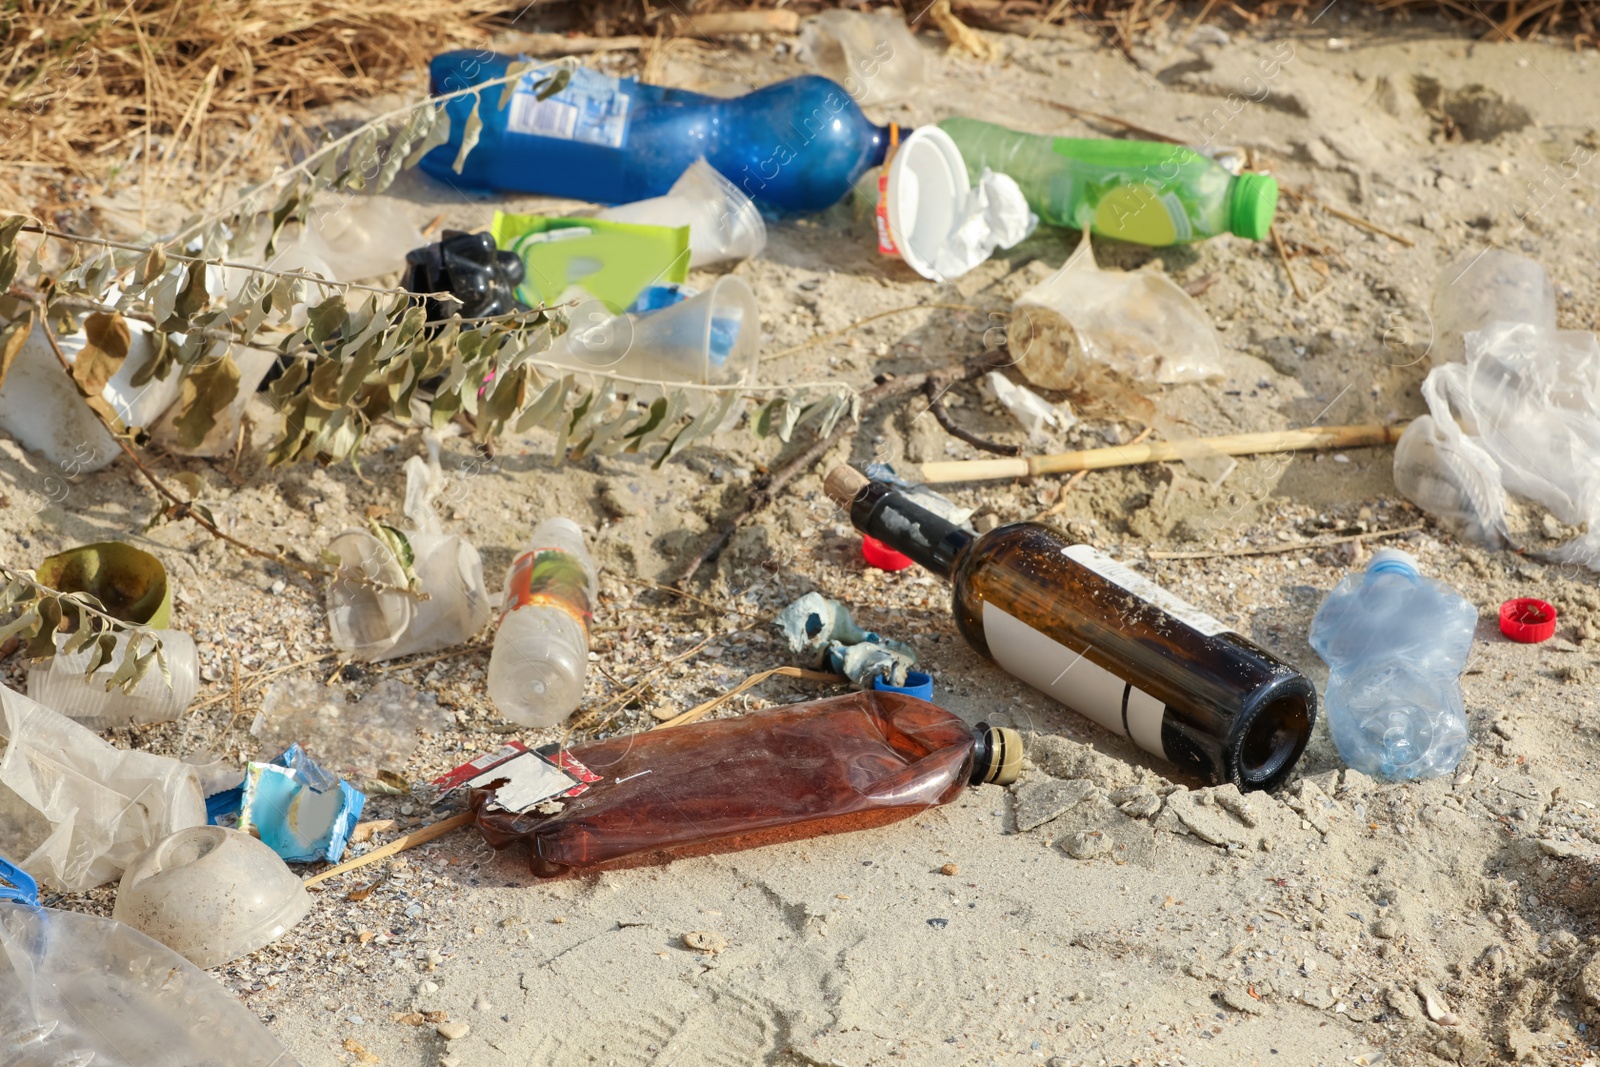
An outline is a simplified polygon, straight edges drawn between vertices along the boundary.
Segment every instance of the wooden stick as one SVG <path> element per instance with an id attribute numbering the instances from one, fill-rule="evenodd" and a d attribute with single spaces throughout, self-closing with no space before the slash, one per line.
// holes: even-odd
<path id="1" fill-rule="evenodd" d="M 1287 553 L 1297 551 L 1312 551 L 1349 542 L 1398 536 L 1423 529 L 1423 523 L 1394 529 L 1348 535 L 1311 542 L 1291 543 L 1242 549 L 1218 551 L 1180 552 L 1148 551 L 1146 557 L 1152 560 L 1188 560 L 1245 557 Z"/>
<path id="2" fill-rule="evenodd" d="M 847 680 L 842 676 L 787 666 L 782 666 L 753 674 L 731 689 L 653 727 L 657 730 L 679 726 L 698 720 L 723 703 L 774 676 L 783 676 L 815 681 L 838 682 Z"/>
<path id="3" fill-rule="evenodd" d="M 1229 435 L 1172 442 L 1152 442 L 1048 455 L 1005 459 L 929 462 L 922 465 L 922 481 L 932 484 L 1003 479 L 1141 465 L 1215 453 L 1236 456 L 1338 448 L 1372 447 L 1396 443 L 1407 423 L 1317 427 L 1305 429 Z"/>
<path id="4" fill-rule="evenodd" d="M 449 817 L 402 836 L 394 841 L 359 857 L 346 861 L 303 880 L 304 885 L 311 886 L 436 839 L 453 830 L 469 824 L 473 820 L 475 812 L 468 810 Z"/>
<path id="5" fill-rule="evenodd" d="M 1314 205 L 1325 212 L 1362 230 L 1387 237 L 1407 247 L 1416 247 L 1415 242 L 1405 236 L 1380 226 L 1364 218 L 1331 206 L 1305 193 L 1286 188 L 1282 191 L 1295 198 Z"/>

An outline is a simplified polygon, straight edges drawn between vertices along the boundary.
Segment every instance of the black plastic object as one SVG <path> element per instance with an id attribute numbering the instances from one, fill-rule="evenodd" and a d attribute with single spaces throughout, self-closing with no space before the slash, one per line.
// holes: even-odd
<path id="1" fill-rule="evenodd" d="M 523 262 L 516 254 L 498 249 L 491 234 L 445 231 L 440 242 L 410 251 L 406 256 L 408 267 L 402 284 L 408 291 L 420 294 L 449 293 L 453 299 L 432 297 L 426 303 L 427 321 L 442 321 L 456 314 L 468 320 L 511 313 L 522 307 L 513 294 L 524 278 Z"/>

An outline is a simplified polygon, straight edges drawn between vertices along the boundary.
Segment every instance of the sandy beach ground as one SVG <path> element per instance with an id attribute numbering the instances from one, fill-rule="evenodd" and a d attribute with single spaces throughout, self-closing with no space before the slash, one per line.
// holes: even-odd
<path id="1" fill-rule="evenodd" d="M 1055 520 L 1325 682 L 1305 634 L 1319 599 L 1371 549 L 1359 544 L 1227 555 L 1422 525 L 1393 539 L 1479 607 L 1481 622 L 1464 683 L 1473 746 L 1453 777 L 1386 786 L 1343 768 L 1323 726 L 1285 789 L 1240 798 L 1183 778 L 981 660 L 956 634 L 943 584 L 914 570 L 889 575 L 864 568 L 849 524 L 820 492 L 827 463 L 887 456 L 912 476 L 921 461 L 978 455 L 940 430 L 918 402 L 873 412 L 854 440 L 744 529 L 682 599 L 650 587 L 740 508 L 753 475 L 796 449 L 731 428 L 653 472 L 646 457 L 612 456 L 553 466 L 548 434 L 505 442 L 491 461 L 450 440 L 444 465 L 460 489 L 446 524 L 478 545 L 493 586 L 541 517 L 567 514 L 587 529 L 603 572 L 589 698 L 592 707 L 709 637 L 702 651 L 656 674 L 639 704 L 607 717 L 606 730 L 634 731 L 789 659 L 770 617 L 812 589 L 846 601 L 863 624 L 912 643 L 956 714 L 1029 731 L 1029 769 L 1015 788 L 973 787 L 948 807 L 878 830 L 546 884 L 467 830 L 318 888 L 311 917 L 275 944 L 215 971 L 307 1067 L 565 1065 L 1255 1065 L 1593 1062 L 1600 984 L 1596 875 L 1600 872 L 1600 722 L 1595 713 L 1600 604 L 1593 575 L 1464 544 L 1431 524 L 1393 489 L 1390 450 L 1248 459 L 1218 488 L 1169 465 L 1090 474 Z M 1130 59 L 1078 21 L 1032 40 L 999 34 L 1006 57 L 993 65 L 944 54 L 942 38 L 927 34 L 928 81 L 873 118 L 918 125 L 960 112 L 1035 131 L 1099 137 L 1108 129 L 1049 106 L 1058 100 L 1190 139 L 1239 146 L 1288 187 L 1410 239 L 1411 247 L 1285 196 L 1278 220 L 1302 297 L 1271 245 L 1228 237 L 1170 250 L 1099 246 L 1102 266 L 1163 271 L 1191 289 L 1220 332 L 1227 380 L 1168 389 L 1161 403 L 1196 434 L 1394 420 L 1418 415 L 1430 344 L 1429 291 L 1447 260 L 1493 246 L 1533 256 L 1555 279 L 1561 325 L 1593 330 L 1600 301 L 1600 58 L 1551 43 L 1485 43 L 1442 21 L 1370 21 L 1337 3 L 1316 23 L 1213 24 L 1136 43 Z M 19 565 L 82 541 L 132 537 L 162 556 L 178 590 L 175 621 L 198 639 L 211 704 L 177 722 L 111 739 L 192 759 L 272 756 L 249 730 L 259 710 L 333 701 L 326 756 L 371 726 L 357 702 L 374 689 L 425 705 L 434 724 L 412 751 L 384 763 L 418 784 L 515 736 L 539 743 L 556 735 L 510 731 L 485 697 L 483 648 L 437 661 L 335 670 L 319 588 L 177 524 L 139 533 L 155 505 L 123 464 L 78 480 L 61 503 L 44 497 L 45 461 L 0 441 L 0 547 Z M 869 222 L 847 202 L 817 217 L 773 226 L 765 256 L 735 268 L 761 299 L 767 353 L 781 353 L 881 311 L 925 304 L 761 364 L 770 381 L 915 373 L 975 355 L 1014 297 L 1062 264 L 1076 236 L 1045 230 L 950 285 L 935 285 L 875 251 Z M 383 429 L 361 468 L 268 470 L 254 450 L 237 463 L 163 459 L 204 479 L 218 519 L 244 540 L 314 554 L 334 533 L 401 505 L 402 466 L 420 440 Z M 732 93 L 803 71 L 788 49 L 767 43 L 671 52 L 665 82 Z M 392 193 L 408 217 L 479 229 L 497 206 L 573 210 L 573 203 L 470 198 L 411 174 Z M 1029 518 L 1058 501 L 1060 479 L 952 487 L 982 524 Z M 1493 619 L 1511 596 L 1540 596 L 1562 612 L 1556 638 L 1535 647 L 1505 641 Z M 439 816 L 424 790 L 372 797 L 365 818 L 396 820 L 360 852 Z M 976 431 L 1021 443 L 1025 436 L 978 386 L 961 386 L 955 416 Z M 1095 416 L 1028 449 L 1091 447 L 1132 437 L 1138 422 Z M 763 683 L 720 713 L 828 695 L 829 687 L 782 678 Z M 114 886 L 53 901 L 109 914 Z M 301 663 L 230 696 L 235 660 L 243 677 Z M 687 932 L 707 932 L 716 952 L 685 948 Z"/>

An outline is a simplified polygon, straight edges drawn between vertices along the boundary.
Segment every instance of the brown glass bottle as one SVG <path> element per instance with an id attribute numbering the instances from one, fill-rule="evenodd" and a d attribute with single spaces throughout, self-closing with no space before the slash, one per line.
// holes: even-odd
<path id="1" fill-rule="evenodd" d="M 473 792 L 476 823 L 489 845 L 498 848 L 525 841 L 532 872 L 543 877 L 573 870 L 636 865 L 883 825 L 950 801 L 968 784 L 1008 784 L 1016 779 L 1022 759 L 1021 738 L 1010 728 L 973 727 L 935 704 L 910 696 L 880 692 L 858 693 L 579 745 L 563 752 L 601 778 L 576 796 L 559 799 L 557 811 L 508 812 L 494 807 L 492 788 Z"/>
<path id="2" fill-rule="evenodd" d="M 1285 779 L 1306 746 L 1315 717 L 1316 695 L 1310 680 L 1226 626 L 1086 545 L 1075 545 L 1054 527 L 1028 522 L 1003 525 L 981 536 L 951 523 L 847 466 L 830 472 L 825 487 L 860 529 L 952 582 L 955 620 L 969 644 L 1012 674 L 1181 769 L 1213 783 L 1234 782 L 1242 789 L 1274 788 Z"/>

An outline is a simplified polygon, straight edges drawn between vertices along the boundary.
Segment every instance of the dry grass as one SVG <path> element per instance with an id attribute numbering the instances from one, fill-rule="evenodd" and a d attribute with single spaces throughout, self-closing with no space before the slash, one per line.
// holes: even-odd
<path id="1" fill-rule="evenodd" d="M 8 0 L 0 10 L 0 86 L 0 210 L 27 210 L 68 229 L 87 223 L 86 208 L 110 189 L 119 202 L 200 205 L 222 188 L 258 177 L 305 146 L 306 110 L 343 100 L 368 98 L 394 86 L 400 75 L 420 75 L 433 53 L 486 40 L 494 25 L 533 5 L 479 0 Z M 974 26 L 1029 34 L 1067 19 L 1092 18 L 1124 49 L 1157 21 L 1179 26 L 1203 19 L 1243 25 L 1276 18 L 1308 24 L 1328 0 L 1206 0 L 951 0 L 956 16 Z M 1346 0 L 1403 19 L 1412 14 L 1447 11 L 1481 27 L 1487 40 L 1561 34 L 1579 48 L 1600 46 L 1600 4 L 1586 0 Z M 674 7 L 637 0 L 535 0 L 538 15 L 595 34 L 674 32 L 660 22 Z M 696 12 L 775 6 L 766 0 L 702 0 Z M 828 0 L 788 0 L 786 8 L 804 13 L 839 5 Z"/>
<path id="2" fill-rule="evenodd" d="M 192 186 L 224 170 L 241 179 L 279 161 L 304 109 L 382 92 L 401 74 L 422 71 L 435 51 L 486 40 L 490 18 L 504 7 L 490 0 L 9 0 L 0 11 L 0 84 L 5 86 L 4 110 L 0 110 L 0 208 L 25 209 L 67 223 L 85 197 L 100 193 L 109 181 L 138 182 L 147 196 L 172 182 Z"/>

